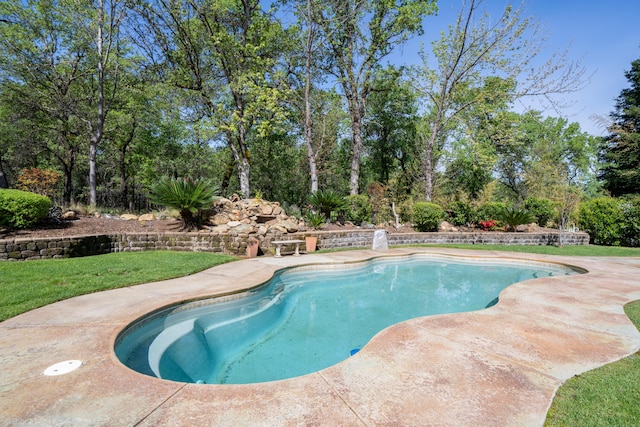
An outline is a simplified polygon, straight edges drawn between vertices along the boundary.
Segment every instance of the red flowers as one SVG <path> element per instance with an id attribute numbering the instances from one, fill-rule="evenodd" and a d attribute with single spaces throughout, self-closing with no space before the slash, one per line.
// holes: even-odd
<path id="1" fill-rule="evenodd" d="M 485 220 L 479 222 L 480 227 L 485 231 L 490 231 L 494 230 L 496 226 L 496 222 L 493 220 Z"/>

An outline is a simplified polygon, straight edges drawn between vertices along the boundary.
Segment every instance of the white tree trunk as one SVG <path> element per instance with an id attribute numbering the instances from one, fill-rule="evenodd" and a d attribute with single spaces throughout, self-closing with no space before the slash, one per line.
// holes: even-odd
<path id="1" fill-rule="evenodd" d="M 310 171 L 311 193 L 316 193 L 318 190 L 318 180 L 317 165 L 313 145 L 312 128 L 313 126 L 311 110 L 311 58 L 313 47 L 313 37 L 314 37 L 311 7 L 311 0 L 307 0 L 307 12 L 308 31 L 306 44 L 305 71 L 305 88 L 304 97 L 305 107 L 304 132 L 305 142 L 307 146 L 307 155 Z"/>
<path id="2" fill-rule="evenodd" d="M 350 195 L 357 195 L 359 192 L 359 182 L 361 153 L 363 144 L 362 141 L 362 115 L 359 110 L 355 113 L 352 113 L 352 130 L 353 134 L 352 139 L 352 152 L 350 178 Z"/>

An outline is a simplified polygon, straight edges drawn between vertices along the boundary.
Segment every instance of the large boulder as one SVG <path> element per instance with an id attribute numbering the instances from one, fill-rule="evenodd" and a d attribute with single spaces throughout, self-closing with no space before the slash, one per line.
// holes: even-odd
<path id="1" fill-rule="evenodd" d="M 245 233 L 250 234 L 255 232 L 255 231 L 254 227 L 250 224 L 239 224 L 238 226 L 232 227 L 231 231 L 239 233 Z"/>
<path id="2" fill-rule="evenodd" d="M 277 224 L 278 225 L 285 228 L 288 233 L 293 233 L 298 231 L 299 227 L 297 223 L 289 219 L 285 219 L 287 220 L 279 220 Z"/>
<path id="3" fill-rule="evenodd" d="M 210 223 L 216 226 L 218 225 L 227 224 L 230 220 L 229 216 L 224 213 L 220 213 L 210 217 L 209 220 Z"/>

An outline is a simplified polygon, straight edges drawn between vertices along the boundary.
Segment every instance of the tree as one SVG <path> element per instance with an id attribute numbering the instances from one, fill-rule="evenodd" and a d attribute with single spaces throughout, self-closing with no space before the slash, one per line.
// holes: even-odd
<path id="1" fill-rule="evenodd" d="M 372 81 L 372 88 L 367 107 L 367 116 L 364 121 L 364 143 L 368 156 L 367 164 L 374 174 L 374 180 L 387 184 L 397 171 L 406 171 L 411 145 L 415 139 L 417 112 L 416 98 L 410 84 L 402 79 L 402 71 L 393 67 L 376 71 Z"/>
<path id="2" fill-rule="evenodd" d="M 566 186 L 585 187 L 592 178 L 597 139 L 581 131 L 577 123 L 568 123 L 567 119 L 548 117 L 543 119 L 539 112 L 530 111 L 522 115 L 514 113 L 501 114 L 492 119 L 487 131 L 494 148 L 497 160 L 495 169 L 500 181 L 509 191 L 517 203 L 522 203 L 529 196 L 564 200 Z"/>
<path id="3" fill-rule="evenodd" d="M 600 159 L 603 164 L 603 168 L 599 177 L 608 191 L 614 196 L 640 193 L 640 58 L 632 62 L 630 70 L 624 73 L 631 87 L 622 90 L 616 102 L 614 111 L 610 115 L 611 123 L 608 128 L 609 135 L 604 138 L 601 144 Z"/>
<path id="4" fill-rule="evenodd" d="M 289 1 L 295 6 L 295 13 L 298 17 L 299 27 L 304 30 L 304 58 L 303 60 L 304 64 L 302 81 L 303 95 L 302 120 L 303 138 L 306 148 L 306 155 L 309 168 L 310 188 L 311 193 L 318 192 L 318 157 L 317 148 L 314 144 L 314 126 L 312 106 L 312 97 L 315 92 L 314 86 L 314 82 L 317 78 L 318 64 L 319 66 L 318 53 L 322 46 L 320 42 L 321 35 L 318 30 L 318 26 L 314 19 L 314 12 L 318 6 L 317 0 L 305 0 L 304 2 L 297 0 Z"/>
<path id="5" fill-rule="evenodd" d="M 428 132 L 424 139 L 426 143 L 422 154 L 425 180 L 425 199 L 431 200 L 433 193 L 433 177 L 436 166 L 435 156 L 438 144 L 443 144 L 446 139 L 446 134 L 466 110 L 477 104 L 498 105 L 525 97 L 541 97 L 557 108 L 561 106 L 553 95 L 575 91 L 580 87 L 584 72 L 579 63 L 568 62 L 565 53 L 555 55 L 540 68 L 535 69 L 530 65 L 540 52 L 543 40 L 538 31 L 538 24 L 527 18 L 521 19 L 520 10 L 508 5 L 496 22 L 490 22 L 488 13 L 481 15 L 482 0 L 470 0 L 469 4 L 464 4 L 455 24 L 449 27 L 448 33 L 443 32 L 441 38 L 431 44 L 436 66 L 430 67 L 427 52 L 422 52 L 423 65 L 414 69 L 414 78 L 417 90 L 425 100 L 429 123 Z"/>
<path id="6" fill-rule="evenodd" d="M 95 103 L 90 110 L 93 114 L 84 118 L 84 122 L 88 126 L 90 138 L 89 147 L 89 204 L 95 206 L 97 201 L 96 186 L 97 188 L 96 169 L 98 147 L 104 136 L 105 123 L 113 101 L 119 88 L 118 82 L 120 78 L 119 74 L 122 49 L 120 45 L 120 26 L 125 11 L 123 2 L 116 0 L 98 0 L 94 10 L 87 10 L 90 17 L 88 28 L 86 28 L 87 34 L 93 36 L 95 41 L 95 61 L 96 67 L 94 73 L 96 82 L 95 91 L 92 97 Z"/>
<path id="7" fill-rule="evenodd" d="M 371 90 L 371 82 L 373 70 L 394 48 L 422 30 L 422 21 L 424 17 L 436 11 L 435 0 L 406 0 L 399 2 L 395 0 L 322 0 L 314 14 L 315 20 L 324 35 L 323 39 L 329 56 L 326 60 L 325 69 L 335 77 L 345 97 L 351 121 L 352 141 L 349 189 L 352 195 L 359 193 L 360 160 L 363 146 L 362 132 L 363 120 L 366 110 L 366 102 Z"/>
<path id="8" fill-rule="evenodd" d="M 449 185 L 449 193 L 455 195 L 457 199 L 462 193 L 472 200 L 477 200 L 483 190 L 492 180 L 492 172 L 495 161 L 495 157 L 492 150 L 487 149 L 485 145 L 472 138 L 468 138 L 458 142 L 456 149 L 454 153 L 455 157 L 446 167 L 445 176 Z"/>
<path id="9" fill-rule="evenodd" d="M 312 0 L 307 0 L 305 12 L 304 16 L 307 23 L 307 31 L 305 47 L 305 65 L 304 108 L 304 137 L 307 148 L 307 157 L 310 171 L 311 193 L 316 193 L 318 190 L 317 154 L 313 144 L 313 127 L 311 107 L 312 75 L 312 56 L 315 50 L 314 43 L 316 36 L 316 26 L 313 21 Z"/>
<path id="10" fill-rule="evenodd" d="M 312 142 L 317 169 L 319 189 L 326 188 L 340 189 L 341 194 L 347 190 L 342 191 L 342 185 L 337 185 L 341 180 L 343 166 L 339 159 L 340 138 L 345 134 L 345 122 L 347 118 L 346 114 L 342 108 L 341 97 L 335 90 L 323 90 L 319 88 L 315 88 L 312 93 L 311 100 L 311 106 Z"/>
<path id="11" fill-rule="evenodd" d="M 264 11 L 258 0 L 233 0 L 225 2 L 212 2 L 205 0 L 180 0 L 138 2 L 137 9 L 144 23 L 138 27 L 139 40 L 151 63 L 157 67 L 162 78 L 168 77 L 178 90 L 192 92 L 191 102 L 183 110 L 190 121 L 198 121 L 200 127 L 208 127 L 208 138 L 211 142 L 223 137 L 235 161 L 242 194 L 250 196 L 250 135 L 253 131 L 258 136 L 268 135 L 278 123 L 285 120 L 283 100 L 289 97 L 284 83 L 285 71 L 281 66 L 283 55 L 292 49 L 288 45 L 291 38 L 269 12 Z"/>
<path id="12" fill-rule="evenodd" d="M 45 150 L 58 161 L 64 175 L 64 202 L 70 203 L 73 191 L 72 175 L 76 167 L 78 154 L 87 135 L 77 116 L 82 98 L 79 93 L 79 87 L 88 74 L 86 60 L 90 53 L 90 45 L 86 38 L 79 36 L 83 10 L 74 2 L 64 1 L 23 2 L 16 0 L 8 0 L 0 4 L 0 84 L 4 102 L 8 103 L 19 118 L 28 122 L 32 129 L 23 134 L 23 143 L 31 146 L 37 157 Z"/>

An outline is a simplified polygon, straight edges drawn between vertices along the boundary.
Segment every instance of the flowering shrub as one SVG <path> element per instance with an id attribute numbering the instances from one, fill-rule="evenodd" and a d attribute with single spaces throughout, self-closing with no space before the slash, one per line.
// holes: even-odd
<path id="1" fill-rule="evenodd" d="M 496 225 L 496 221 L 492 220 L 484 220 L 479 222 L 480 227 L 485 231 L 491 231 L 495 229 Z"/>

